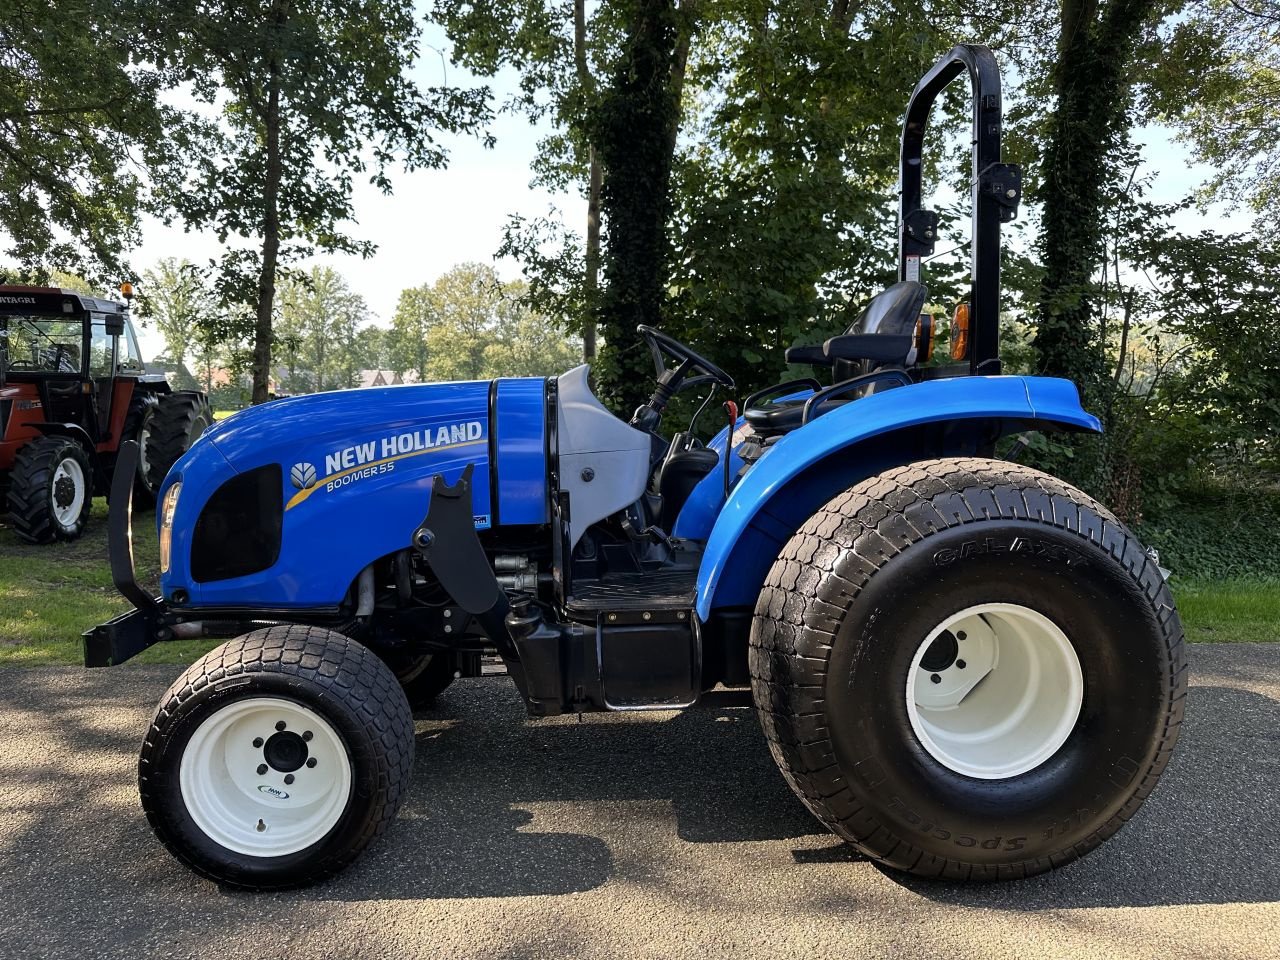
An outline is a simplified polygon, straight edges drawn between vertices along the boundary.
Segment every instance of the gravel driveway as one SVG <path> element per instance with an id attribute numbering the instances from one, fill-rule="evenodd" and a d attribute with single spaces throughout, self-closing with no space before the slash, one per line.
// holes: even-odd
<path id="1" fill-rule="evenodd" d="M 419 723 L 415 779 L 396 825 L 353 869 L 326 885 L 300 892 L 259 896 L 225 891 L 184 871 L 153 839 L 135 799 L 136 747 L 151 710 L 177 667 L 0 670 L 0 958 L 93 957 L 314 958 L 837 957 L 1280 958 L 1280 645 L 1195 646 L 1187 722 L 1176 758 L 1154 797 L 1120 835 L 1080 863 L 1033 881 L 977 888 L 908 880 L 883 873 L 823 832 L 784 785 L 747 708 L 591 716 L 529 722 L 508 680 L 459 681 Z"/>

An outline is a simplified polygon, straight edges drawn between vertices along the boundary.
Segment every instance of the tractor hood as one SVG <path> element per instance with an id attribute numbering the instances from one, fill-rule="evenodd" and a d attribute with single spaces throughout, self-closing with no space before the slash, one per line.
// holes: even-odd
<path id="1" fill-rule="evenodd" d="M 504 523 L 541 523 L 546 518 L 546 383 L 541 377 L 505 380 L 405 385 L 333 392 L 278 400 L 239 412 L 212 426 L 171 471 L 165 487 L 180 479 L 182 486 L 173 523 L 173 564 L 162 585 L 167 595 L 179 584 L 196 604 L 229 602 L 251 590 L 267 604 L 321 606 L 339 603 L 364 565 L 410 546 L 410 537 L 428 510 L 432 478 L 439 473 L 451 484 L 472 465 L 472 505 L 477 529 Z M 494 422 L 503 422 L 503 449 L 495 451 Z"/>

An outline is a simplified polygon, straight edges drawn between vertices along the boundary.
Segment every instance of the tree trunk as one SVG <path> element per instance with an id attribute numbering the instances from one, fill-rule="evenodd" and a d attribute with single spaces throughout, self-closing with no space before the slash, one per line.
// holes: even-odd
<path id="1" fill-rule="evenodd" d="M 679 104 L 672 90 L 678 79 L 676 67 L 680 32 L 675 0 L 634 0 L 621 6 L 626 25 L 621 55 L 607 91 L 600 97 L 590 137 L 599 147 L 604 176 L 600 208 L 609 228 L 602 254 L 603 285 L 595 317 L 607 346 L 596 366 L 601 395 L 621 413 L 628 413 L 648 397 L 653 373 L 636 331 L 637 324 L 661 325 L 669 277 L 667 223 L 671 207 L 670 186 L 674 140 Z"/>
<path id="2" fill-rule="evenodd" d="M 602 183 L 602 170 L 594 145 L 589 147 L 589 168 L 587 225 L 583 293 L 584 298 L 583 337 L 583 358 L 586 363 L 594 360 L 597 351 L 596 342 L 597 329 L 595 312 L 599 294 L 599 280 L 601 253 L 600 244 L 600 198 Z"/>
<path id="3" fill-rule="evenodd" d="M 252 362 L 252 386 L 251 403 L 258 404 L 268 401 L 272 350 L 272 323 L 280 241 L 279 194 L 282 177 L 280 142 L 283 121 L 280 108 L 280 67 L 274 56 L 269 66 L 266 111 L 264 119 L 266 139 L 266 167 L 263 191 L 264 211 L 261 266 L 259 279 Z M 277 29 L 282 29 L 287 15 L 287 5 L 279 2 L 274 10 Z"/>
<path id="4" fill-rule="evenodd" d="M 1111 0 L 1099 8 L 1098 0 L 1062 0 L 1062 33 L 1054 78 L 1058 102 L 1043 165 L 1045 173 L 1041 192 L 1043 227 L 1041 242 L 1045 272 L 1041 290 L 1035 346 L 1042 372 L 1074 380 L 1088 398 L 1105 386 L 1104 344 L 1100 343 L 1094 274 L 1104 248 L 1104 217 L 1107 190 L 1118 174 L 1113 159 L 1128 133 L 1128 113 L 1131 97 L 1127 67 L 1144 26 L 1156 10 L 1155 0 Z"/>
<path id="5" fill-rule="evenodd" d="M 591 362 L 596 356 L 596 311 L 598 297 L 600 264 L 600 197 L 602 182 L 602 171 L 594 142 L 588 145 L 588 162 L 589 168 L 586 243 L 584 263 L 582 332 L 584 362 Z M 589 98 L 594 94 L 595 86 L 587 60 L 586 35 L 585 0 L 574 0 L 574 56 L 578 83 L 585 97 Z"/>

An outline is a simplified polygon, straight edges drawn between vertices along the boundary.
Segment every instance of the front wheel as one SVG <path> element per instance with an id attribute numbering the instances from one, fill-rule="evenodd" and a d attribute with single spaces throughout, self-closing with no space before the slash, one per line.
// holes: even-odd
<path id="1" fill-rule="evenodd" d="M 91 507 L 93 474 L 89 456 L 81 445 L 69 437 L 47 436 L 33 440 L 18 451 L 10 477 L 8 499 L 10 521 L 17 536 L 28 543 L 39 544 L 73 540 L 81 535 L 87 523 Z"/>
<path id="2" fill-rule="evenodd" d="M 1181 725 L 1186 679 L 1182 629 L 1163 576 L 1137 540 L 1113 515 L 1078 490 L 1040 472 L 995 460 L 953 459 L 922 462 L 868 479 L 828 503 L 793 536 L 772 569 L 755 611 L 751 642 L 752 691 L 772 752 L 796 793 L 825 824 L 877 861 L 914 874 L 978 880 L 1029 876 L 1072 861 L 1115 833 L 1149 795 L 1170 757 Z"/>
<path id="3" fill-rule="evenodd" d="M 174 855 L 198 873 L 229 886 L 258 890 L 300 886 L 323 879 L 347 866 L 393 820 L 409 776 L 414 748 L 412 713 L 394 676 L 374 653 L 342 635 L 314 627 L 278 626 L 251 632 L 212 651 L 184 673 L 163 697 L 141 752 L 139 779 L 143 807 L 156 833 Z"/>

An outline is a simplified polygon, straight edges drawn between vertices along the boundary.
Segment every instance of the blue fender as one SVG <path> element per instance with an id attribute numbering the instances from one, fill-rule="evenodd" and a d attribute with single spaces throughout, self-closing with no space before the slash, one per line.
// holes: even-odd
<path id="1" fill-rule="evenodd" d="M 861 480 L 895 466 L 923 459 L 968 454 L 1004 434 L 1047 428 L 1101 432 L 1101 422 L 1082 408 L 1076 388 L 1069 380 L 1036 377 L 991 376 L 933 380 L 876 393 L 835 408 L 777 441 L 733 489 L 710 530 L 697 581 L 697 614 L 706 623 L 715 607 L 753 606 L 768 571 L 788 539 L 824 502 Z"/>

